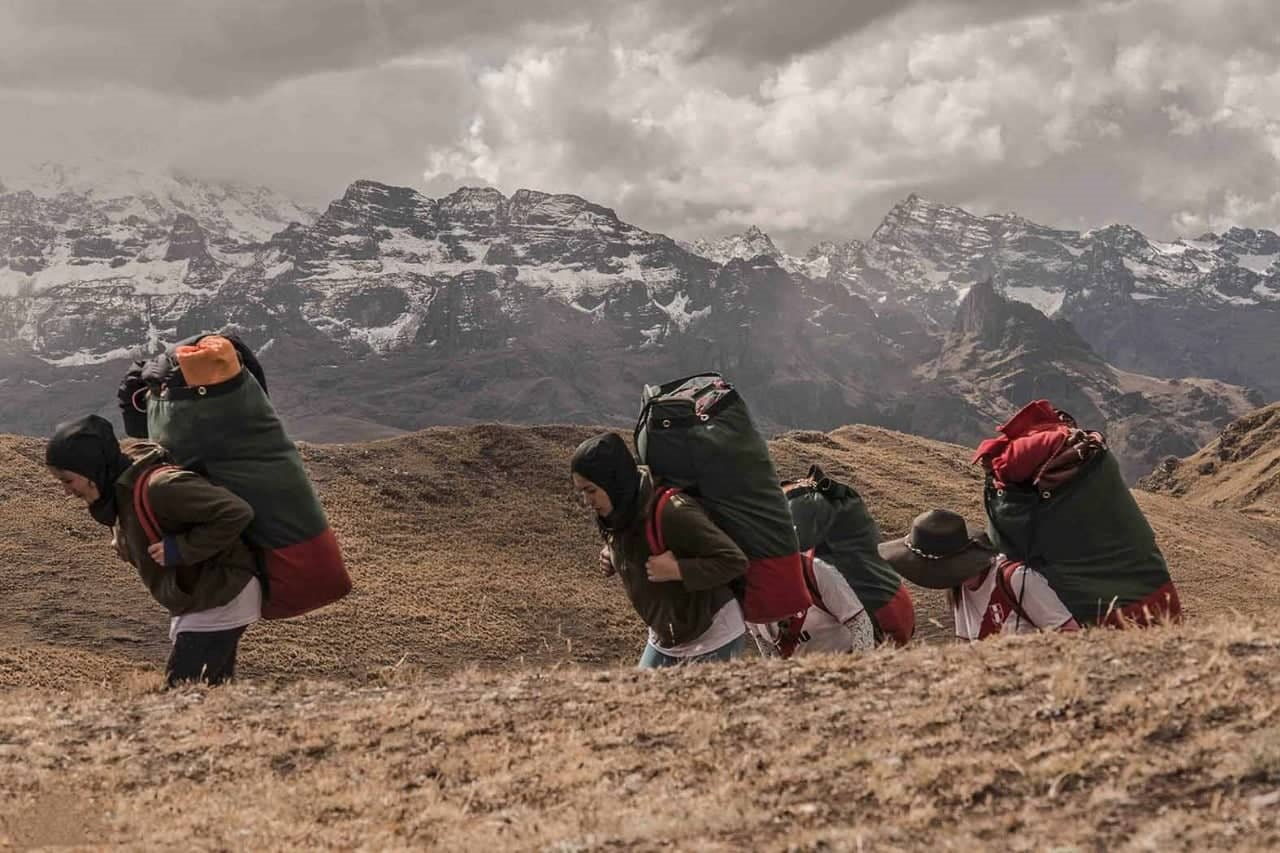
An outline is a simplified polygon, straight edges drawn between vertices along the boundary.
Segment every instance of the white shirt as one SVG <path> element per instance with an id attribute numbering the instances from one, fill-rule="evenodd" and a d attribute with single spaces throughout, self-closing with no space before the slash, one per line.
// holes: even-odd
<path id="1" fill-rule="evenodd" d="M 870 649 L 874 644 L 873 630 L 864 606 L 852 588 L 835 567 L 821 559 L 813 558 L 814 579 L 823 606 L 814 603 L 806 612 L 802 626 L 800 640 L 792 655 L 847 652 Z M 751 623 L 750 628 L 759 645 L 763 642 L 777 646 L 781 631 L 776 623 L 761 624 Z"/>
<path id="2" fill-rule="evenodd" d="M 1010 584 L 1028 618 L 1022 617 L 997 584 L 997 571 L 1002 571 L 1007 562 L 1003 557 L 992 560 L 991 566 L 981 575 L 979 584 L 973 589 L 967 584 L 960 584 L 958 599 L 953 590 L 951 594 L 956 636 L 962 639 L 975 640 L 997 633 L 1033 633 L 1040 630 L 1056 630 L 1072 620 L 1072 615 L 1041 573 L 1018 563 L 1010 573 Z"/>
<path id="3" fill-rule="evenodd" d="M 696 657 L 716 651 L 744 634 L 747 629 L 739 602 L 735 599 L 730 599 L 716 614 L 710 627 L 695 639 L 676 646 L 663 646 L 654 631 L 650 629 L 648 643 L 665 655 L 680 658 Z"/>
<path id="4" fill-rule="evenodd" d="M 230 602 L 224 605 L 196 612 L 171 617 L 170 629 L 169 633 L 171 641 L 175 641 L 178 634 L 184 632 L 209 632 L 233 629 L 253 624 L 261 618 L 262 596 L 262 588 L 258 578 L 253 577 L 240 593 Z"/>

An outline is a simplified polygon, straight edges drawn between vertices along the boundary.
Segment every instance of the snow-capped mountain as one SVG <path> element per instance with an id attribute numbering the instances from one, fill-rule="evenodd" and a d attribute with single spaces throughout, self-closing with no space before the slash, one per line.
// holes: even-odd
<path id="1" fill-rule="evenodd" d="M 938 335 L 947 329 L 971 286 L 989 280 L 1001 296 L 1033 306 L 1048 316 L 1068 318 L 1098 353 L 1118 367 L 1168 378 L 1202 376 L 1261 389 L 1268 398 L 1280 397 L 1280 375 L 1273 367 L 1280 355 L 1280 235 L 1266 230 L 1236 228 L 1168 242 L 1151 239 L 1126 224 L 1080 232 L 1050 228 L 1011 214 L 981 216 L 911 195 L 893 208 L 867 241 L 819 243 L 800 259 L 786 254 L 757 229 L 715 241 L 699 241 L 690 247 L 709 259 L 759 252 L 794 272 L 839 283 L 851 293 L 865 298 L 881 316 L 906 313 L 927 323 Z"/>
<path id="2" fill-rule="evenodd" d="M 140 347 L 153 348 L 180 331 L 190 312 L 232 281 L 255 275 L 259 245 L 292 222 L 314 220 L 316 214 L 266 189 L 202 181 L 186 176 L 126 169 L 97 171 L 46 164 L 28 171 L 0 173 L 0 338 L 27 344 L 37 357 L 56 366 L 82 366 L 125 357 Z"/>
<path id="3" fill-rule="evenodd" d="M 1050 316 L 1068 318 L 1100 355 L 1120 367 L 1164 377 L 1203 376 L 1262 389 L 1269 398 L 1280 396 L 1280 374 L 1273 367 L 1280 355 L 1280 236 L 1270 231 L 1238 228 L 1170 242 L 1154 241 L 1129 226 L 1118 225 L 1082 232 L 1047 228 L 1015 215 L 977 216 L 959 208 L 933 203 L 913 195 L 894 207 L 866 243 L 827 244 L 810 251 L 808 260 L 830 259 L 831 276 L 881 310 L 907 310 L 945 329 L 971 285 L 989 278 L 1003 296 L 1032 305 Z"/>
<path id="4" fill-rule="evenodd" d="M 124 168 L 105 163 L 71 165 L 46 163 L 32 167 L 0 171 L 0 195 L 30 193 L 36 200 L 61 201 L 66 208 L 77 208 L 102 224 L 121 225 L 137 220 L 168 225 L 178 213 L 193 217 L 213 238 L 247 242 L 263 241 L 290 223 L 314 221 L 316 212 L 264 187 L 204 180 L 177 172 Z"/>
<path id="5" fill-rule="evenodd" d="M 946 325 L 972 283 L 990 278 L 1004 296 L 1031 304 L 1050 316 L 1113 296 L 1123 296 L 1134 302 L 1190 301 L 1209 306 L 1280 306 L 1280 237 L 1273 232 L 1235 228 L 1221 235 L 1209 233 L 1195 240 L 1155 241 L 1124 224 L 1083 232 L 1050 229 L 1015 215 L 975 215 L 959 208 L 933 203 L 913 195 L 894 207 L 866 243 L 824 247 L 813 254 L 826 257 L 844 251 L 843 273 L 854 290 L 876 301 L 901 300 L 905 293 L 931 320 Z"/>
<path id="6" fill-rule="evenodd" d="M 634 415 L 640 385 L 704 369 L 722 369 L 742 387 L 762 421 L 776 426 L 831 427 L 856 420 L 967 441 L 985 433 L 1029 386 L 1021 377 L 1046 366 L 1010 342 L 1036 324 L 1015 324 L 1000 340 L 1001 360 L 957 358 L 946 333 L 967 290 L 988 269 L 1004 295 L 1025 297 L 1005 227 L 912 198 L 897 207 L 868 243 L 822 244 L 799 259 L 785 255 L 757 228 L 738 238 L 687 246 L 622 221 L 612 210 L 577 196 L 466 187 L 440 199 L 371 181 L 356 181 L 318 217 L 260 191 L 226 191 L 180 177 L 142 180 L 129 195 L 119 185 L 83 186 L 53 170 L 50 187 L 0 192 L 0 431 L 42 431 L 89 400 L 107 410 L 124 359 L 200 331 L 233 328 L 263 352 L 277 405 L 312 438 L 344 438 L 351 423 L 405 428 L 480 420 L 624 422 Z M 1037 269 L 1030 250 L 1043 242 L 1045 267 L 1097 237 L 1053 231 L 1061 237 L 1019 237 L 1022 270 Z M 1082 342 L 1103 371 L 1066 371 L 1064 381 L 1088 384 L 1084 397 L 1106 401 L 1124 393 L 1110 368 Z M 1127 405 L 1148 409 L 1157 424 L 1179 408 L 1150 402 L 1170 389 L 1147 383 Z M 1058 307 L 1086 303 L 1070 295 L 1109 289 L 1111 280 L 1067 278 L 1073 287 Z M 1244 393 L 1224 386 L 1208 391 L 1231 418 Z M 255 230 L 243 225 L 245 198 L 263 197 Z M 1154 464 L 1152 443 L 1132 442 L 1135 466 Z M 1248 262 L 1258 264 L 1269 243 L 1259 234 Z M 1117 408 L 1097 405 L 1100 417 L 1114 419 Z M 1058 279 L 1036 279 L 1047 293 Z"/>
<path id="7" fill-rule="evenodd" d="M 780 267 L 788 272 L 801 274 L 811 277 L 825 277 L 830 269 L 831 259 L 816 252 L 812 252 L 804 258 L 798 258 L 782 252 L 769 235 L 753 224 L 744 232 L 715 239 L 702 239 L 689 243 L 680 243 L 681 247 L 694 254 L 722 265 L 732 260 L 750 260 L 761 256 L 770 258 Z M 832 245 L 832 252 L 839 251 Z"/>

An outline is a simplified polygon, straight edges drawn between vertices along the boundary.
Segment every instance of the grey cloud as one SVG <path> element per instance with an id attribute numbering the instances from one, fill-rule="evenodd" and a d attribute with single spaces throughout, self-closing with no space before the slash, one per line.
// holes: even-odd
<path id="1" fill-rule="evenodd" d="M 204 99 L 252 95 L 282 81 L 311 74 L 362 68 L 424 51 L 466 52 L 473 60 L 488 50 L 495 61 L 530 31 L 553 31 L 580 24 L 604 28 L 625 12 L 648 9 L 656 27 L 690 32 L 696 47 L 691 59 L 724 57 L 764 64 L 814 50 L 908 7 L 938 5 L 966 22 L 1026 14 L 1055 6 L 1072 5 L 1066 0 L 908 0 L 857 0 L 719 0 L 698 4 L 680 0 L 649 0 L 640 4 L 619 0 L 379 0 L 112 0 L 11 0 L 0 11 L 0 88 L 86 89 L 113 83 Z"/>
<path id="2" fill-rule="evenodd" d="M 1030 15 L 1054 8 L 1077 8 L 1083 4 L 1075 0 L 897 0 L 860 0 L 845 2 L 826 0 L 725 0 L 705 3 L 694 7 L 682 0 L 660 0 L 660 8 L 674 26 L 684 21 L 697 41 L 692 58 L 703 59 L 718 56 L 730 56 L 753 63 L 773 63 L 826 47 L 885 18 L 901 13 L 911 7 L 933 7 L 954 23 L 967 25 Z"/>
<path id="3" fill-rule="evenodd" d="M 410 0 L 216 0 L 112 0 L 12 0 L 0 14 L 0 86 L 10 88 L 91 88 L 111 82 L 199 98 L 220 98 L 255 94 L 279 82 L 305 75 L 365 67 L 426 50 L 471 47 L 486 38 L 515 34 L 530 26 L 549 26 L 574 21 L 582 14 L 583 0 L 435 0 L 429 4 Z"/>
<path id="4" fill-rule="evenodd" d="M 893 203 L 912 192 L 982 211 L 1015 211 L 1047 224 L 1078 228 L 1123 221 L 1168 237 L 1174 222 L 1218 222 L 1229 211 L 1250 210 L 1248 224 L 1274 226 L 1280 220 L 1278 144 L 1266 123 L 1280 105 L 1267 74 L 1278 42 L 1267 0 L 1076 3 L 1065 0 L 889 2 L 552 0 L 447 2 L 300 0 L 193 2 L 17 0 L 0 6 L 0 114 L 24 118 L 0 137 L 0 165 L 22 156 L 72 157 L 75 148 L 142 154 L 158 165 L 267 183 L 321 207 L 354 178 L 368 177 L 445 194 L 464 181 L 580 193 L 642 226 L 690 239 L 758 223 L 793 252 L 824 238 L 866 237 Z M 1248 108 L 1222 121 L 1229 92 Z M 1016 19 L 1053 11 L 1045 22 Z"/>

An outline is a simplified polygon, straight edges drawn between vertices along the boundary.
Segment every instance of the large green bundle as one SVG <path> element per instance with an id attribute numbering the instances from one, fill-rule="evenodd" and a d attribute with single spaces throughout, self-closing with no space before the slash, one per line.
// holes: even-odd
<path id="1" fill-rule="evenodd" d="M 251 505 L 256 516 L 245 534 L 248 541 L 264 551 L 268 580 L 268 598 L 262 610 L 265 618 L 288 618 L 342 598 L 351 587 L 337 543 L 294 443 L 290 440 L 263 389 L 247 370 L 241 370 L 234 379 L 211 386 L 168 385 L 151 393 L 147 403 L 147 425 L 150 438 L 165 447 L 179 465 L 203 472 L 211 481 L 234 492 Z"/>
<path id="2" fill-rule="evenodd" d="M 748 621 L 767 622 L 784 619 L 806 610 L 812 601 L 805 583 L 793 522 L 766 443 L 753 422 L 741 396 L 719 374 L 704 374 L 644 389 L 643 408 L 634 434 L 639 457 L 662 485 L 676 487 L 695 494 L 714 522 L 733 538 L 749 559 L 743 608 Z"/>
<path id="3" fill-rule="evenodd" d="M 902 579 L 879 554 L 880 531 L 859 493 L 852 487 L 826 477 L 815 467 L 807 479 L 785 487 L 801 551 L 814 550 L 815 556 L 836 567 L 872 616 L 895 597 L 902 585 Z"/>
<path id="4" fill-rule="evenodd" d="M 1065 483 L 1052 491 L 1008 483 L 1000 488 L 989 475 L 985 493 L 989 537 L 997 548 L 1013 559 L 1022 561 L 1041 572 L 1080 624 L 1098 624 L 1114 620 L 1116 614 L 1134 606 L 1148 605 L 1151 609 L 1177 615 L 1177 600 L 1166 564 L 1151 527 L 1122 478 L 1117 461 L 1108 450 L 1099 450 Z M 1125 612 L 1140 619 L 1139 613 Z"/>

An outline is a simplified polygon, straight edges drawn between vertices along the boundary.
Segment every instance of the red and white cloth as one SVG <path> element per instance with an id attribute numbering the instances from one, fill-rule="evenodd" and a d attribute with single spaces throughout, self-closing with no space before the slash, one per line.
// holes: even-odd
<path id="1" fill-rule="evenodd" d="M 979 575 L 949 591 L 957 638 L 973 641 L 999 633 L 1031 633 L 1044 630 L 1072 631 L 1080 627 L 1062 601 L 1050 587 L 1043 575 L 1021 563 L 999 556 Z M 1001 584 L 1001 573 L 1005 582 Z"/>

